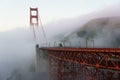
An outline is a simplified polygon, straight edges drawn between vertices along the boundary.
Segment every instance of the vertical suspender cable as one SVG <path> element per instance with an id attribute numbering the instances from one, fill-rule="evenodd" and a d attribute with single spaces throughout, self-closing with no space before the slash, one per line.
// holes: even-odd
<path id="1" fill-rule="evenodd" d="M 43 33 L 46 43 L 48 42 L 46 34 L 44 30 L 43 26 L 40 15 L 39 16 L 38 14 L 40 23 Z"/>
<path id="2" fill-rule="evenodd" d="M 33 25 L 33 34 L 36 42 L 36 35 L 35 30 Z"/>

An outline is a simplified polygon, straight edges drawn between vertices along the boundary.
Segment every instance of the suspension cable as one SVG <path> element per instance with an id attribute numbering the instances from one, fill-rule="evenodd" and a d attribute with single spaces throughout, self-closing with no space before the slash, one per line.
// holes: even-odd
<path id="1" fill-rule="evenodd" d="M 33 25 L 33 33 L 35 41 L 36 41 L 36 35 L 35 30 Z"/>
<path id="2" fill-rule="evenodd" d="M 44 30 L 43 26 L 40 15 L 39 16 L 39 11 L 38 14 L 39 19 L 37 19 L 41 22 L 40 23 L 42 29 L 43 35 L 45 39 L 46 43 L 48 42 L 45 30 Z"/>

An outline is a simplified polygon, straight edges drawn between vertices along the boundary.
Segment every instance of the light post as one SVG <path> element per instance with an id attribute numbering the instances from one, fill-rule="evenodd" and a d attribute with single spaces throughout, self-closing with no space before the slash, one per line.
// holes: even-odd
<path id="1" fill-rule="evenodd" d="M 94 39 L 92 40 L 93 42 L 93 49 L 94 47 Z"/>
<path id="2" fill-rule="evenodd" d="M 88 44 L 88 42 L 87 44 L 88 38 L 86 38 L 86 49 Z"/>
<path id="3" fill-rule="evenodd" d="M 86 48 L 88 48 L 88 40 L 89 40 L 91 39 L 86 38 Z M 91 40 L 93 43 L 93 45 L 92 45 L 94 49 L 94 39 Z"/>
<path id="4" fill-rule="evenodd" d="M 81 41 L 79 41 L 80 49 L 81 47 Z"/>

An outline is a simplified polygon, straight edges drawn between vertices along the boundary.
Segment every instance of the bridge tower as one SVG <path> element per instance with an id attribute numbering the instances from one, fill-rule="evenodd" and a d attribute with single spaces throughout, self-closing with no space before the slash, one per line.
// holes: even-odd
<path id="1" fill-rule="evenodd" d="M 39 19 L 38 14 L 38 8 L 31 8 L 30 6 L 30 26 L 33 30 L 33 32 L 35 40 L 36 42 L 36 36 L 34 27 L 37 26 L 38 27 L 39 26 L 39 22 L 38 17 Z"/>
<path id="2" fill-rule="evenodd" d="M 30 26 L 39 26 L 38 15 L 38 8 L 31 8 L 30 6 Z"/>
<path id="3" fill-rule="evenodd" d="M 42 29 L 43 36 L 45 40 L 46 43 L 47 41 L 47 37 L 45 32 L 43 26 L 41 19 L 39 15 L 38 8 L 37 7 L 35 8 L 31 8 L 30 6 L 30 26 L 33 30 L 33 32 L 35 40 L 36 40 L 36 38 L 35 27 L 37 27 L 41 26 L 41 31 Z"/>

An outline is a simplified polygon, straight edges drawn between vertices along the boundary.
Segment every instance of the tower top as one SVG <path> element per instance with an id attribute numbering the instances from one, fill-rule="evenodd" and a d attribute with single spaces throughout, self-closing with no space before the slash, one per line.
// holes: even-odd
<path id="1" fill-rule="evenodd" d="M 38 15 L 38 8 L 31 8 L 30 6 L 30 26 L 39 26 Z"/>

